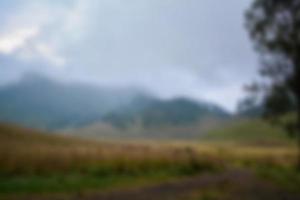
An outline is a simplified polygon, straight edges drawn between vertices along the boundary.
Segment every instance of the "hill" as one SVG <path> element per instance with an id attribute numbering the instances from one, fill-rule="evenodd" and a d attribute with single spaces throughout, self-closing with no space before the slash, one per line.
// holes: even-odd
<path id="1" fill-rule="evenodd" d="M 228 123 L 228 119 L 206 118 L 202 118 L 201 120 L 194 123 L 181 125 L 166 125 L 166 124 L 158 126 L 143 126 L 139 120 L 133 122 L 129 125 L 121 128 L 108 123 L 101 122 L 82 127 L 60 130 L 60 133 L 70 135 L 74 135 L 82 137 L 92 138 L 111 139 L 126 139 L 130 140 L 143 139 L 169 139 L 173 140 L 182 139 L 186 140 L 194 139 L 198 139 L 205 135 L 209 132 Z"/>
<path id="2" fill-rule="evenodd" d="M 183 98 L 177 98 L 169 100 L 149 99 L 145 100 L 137 99 L 130 105 L 126 105 L 125 107 L 113 112 L 109 113 L 103 117 L 104 121 L 109 122 L 118 127 L 127 127 L 132 124 L 139 123 L 145 127 L 175 126 L 190 125 L 195 124 L 205 118 L 228 118 L 229 114 L 225 111 L 219 107 L 212 104 L 207 103 L 195 102 L 189 99 Z"/>
<path id="3" fill-rule="evenodd" d="M 64 127 L 77 127 L 92 123 L 100 120 L 103 115 L 108 112 L 127 103 L 137 95 L 137 91 L 129 89 L 106 88 L 96 87 L 91 85 L 64 83 L 56 82 L 45 77 L 37 75 L 31 75 L 27 76 L 19 82 L 0 88 L 0 121 L 18 123 L 29 127 L 33 127 L 49 129 L 56 129 Z"/>
<path id="4" fill-rule="evenodd" d="M 110 88 L 84 84 L 74 83 L 64 83 L 52 80 L 42 76 L 34 74 L 35 75 L 28 75 L 18 82 L 13 84 L 0 87 L 0 122 L 12 122 L 30 127 L 54 130 L 60 129 L 82 127 L 96 123 L 103 122 L 108 123 L 116 127 L 121 128 L 129 126 L 137 122 L 141 123 L 145 126 L 178 125 L 192 124 L 204 118 L 211 117 L 223 118 L 229 116 L 222 108 L 210 103 L 203 103 L 181 98 L 169 100 L 162 100 L 156 97 L 152 96 L 141 90 L 130 88 Z"/>
<path id="5" fill-rule="evenodd" d="M 291 139 L 284 129 L 280 128 L 281 127 L 274 126 L 267 122 L 260 119 L 257 119 L 238 119 L 233 121 L 214 130 L 209 131 L 206 135 L 203 135 L 202 139 L 212 141 L 228 141 L 242 143 L 268 145 L 274 145 L 290 143 Z"/>

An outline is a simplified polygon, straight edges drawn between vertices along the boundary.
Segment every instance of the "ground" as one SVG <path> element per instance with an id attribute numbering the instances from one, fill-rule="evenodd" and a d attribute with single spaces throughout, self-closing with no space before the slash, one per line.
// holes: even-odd
<path id="1" fill-rule="evenodd" d="M 34 200 L 67 200 L 65 199 L 72 200 L 236 200 L 240 199 L 247 200 L 264 200 L 268 199 L 277 200 L 296 200 L 300 199 L 300 192 L 292 192 L 281 188 L 268 180 L 264 180 L 247 170 L 239 170 L 237 169 L 229 171 L 216 173 L 207 173 L 191 177 L 150 186 L 135 188 L 131 188 L 114 190 L 107 192 L 79 193 L 67 196 L 59 195 L 61 196 L 31 196 L 23 197 L 23 199 Z"/>
<path id="2" fill-rule="evenodd" d="M 270 141 L 266 144 L 264 140 L 248 142 L 240 141 L 215 141 L 209 140 L 205 142 L 192 141 L 96 141 L 50 134 L 8 125 L 0 125 L 0 200 L 81 200 L 202 200 L 263 200 L 268 199 L 277 200 L 300 200 L 300 172 L 295 169 L 296 149 L 292 142 L 286 140 L 281 143 Z"/>

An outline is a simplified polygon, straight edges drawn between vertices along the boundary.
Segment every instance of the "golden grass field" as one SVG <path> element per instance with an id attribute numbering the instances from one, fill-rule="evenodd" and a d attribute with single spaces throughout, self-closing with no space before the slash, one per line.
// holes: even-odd
<path id="1" fill-rule="evenodd" d="M 48 133 L 43 133 L 33 130 L 10 125 L 0 125 L 0 198 L 17 197 L 21 199 L 23 195 L 58 193 L 69 193 L 81 191 L 102 190 L 131 186 L 140 186 L 153 183 L 157 183 L 176 178 L 192 176 L 206 172 L 213 173 L 237 169 L 247 169 L 265 173 L 272 169 L 281 169 L 278 173 L 292 171 L 296 161 L 296 148 L 292 142 L 279 145 L 250 144 L 232 141 L 223 142 L 210 140 L 206 141 L 157 141 L 153 140 L 117 141 L 113 140 L 109 141 L 85 139 L 68 136 L 55 135 Z M 300 176 L 296 172 L 295 183 L 300 183 Z M 280 180 L 284 186 L 289 179 L 288 175 L 284 180 Z M 289 176 L 294 176 L 295 174 L 289 172 Z"/>

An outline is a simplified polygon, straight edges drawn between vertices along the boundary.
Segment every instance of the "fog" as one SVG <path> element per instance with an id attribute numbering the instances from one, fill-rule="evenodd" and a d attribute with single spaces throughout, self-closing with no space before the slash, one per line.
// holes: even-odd
<path id="1" fill-rule="evenodd" d="M 258 65 L 244 26 L 244 12 L 251 2 L 237 0 L 225 2 L 213 0 L 150 0 L 131 0 L 127 1 L 117 0 L 84 0 L 44 1 L 30 0 L 26 1 L 12 0 L 2 0 L 0 6 L 0 84 L 7 84 L 20 78 L 25 74 L 33 72 L 44 74 L 59 80 L 77 82 L 87 82 L 99 85 L 119 87 L 130 86 L 142 88 L 163 98 L 182 96 L 200 100 L 210 101 L 221 105 L 230 111 L 234 111 L 238 100 L 244 95 L 243 86 L 255 79 Z"/>

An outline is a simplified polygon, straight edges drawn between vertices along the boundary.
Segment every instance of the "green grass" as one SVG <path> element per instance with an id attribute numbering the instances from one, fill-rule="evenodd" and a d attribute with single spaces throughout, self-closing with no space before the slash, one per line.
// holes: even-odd
<path id="1" fill-rule="evenodd" d="M 291 143 L 291 139 L 289 138 L 287 133 L 282 129 L 278 127 L 272 125 L 262 120 L 256 119 L 244 119 L 246 120 L 241 120 L 233 122 L 226 126 L 220 128 L 216 130 L 211 131 L 202 138 L 206 140 L 217 141 L 229 141 L 246 142 L 256 144 L 254 143 L 260 144 L 258 143 L 267 144 L 272 144 L 277 145 L 282 143 L 284 144 Z"/>
<path id="2" fill-rule="evenodd" d="M 42 176 L 34 175 L 30 176 L 0 177 L 0 192 L 2 195 L 17 194 L 32 194 L 55 193 L 65 193 L 71 192 L 100 190 L 102 191 L 111 189 L 115 189 L 119 187 L 141 186 L 168 180 L 182 176 L 185 174 L 177 170 L 161 170 L 146 173 L 136 174 L 113 174 L 105 176 L 89 174 L 84 174 L 72 173 L 64 175 L 58 175 L 60 174 L 45 176 L 47 175 Z"/>
<path id="3" fill-rule="evenodd" d="M 101 168 L 102 167 L 90 166 L 94 169 L 80 173 L 80 171 L 76 171 L 64 173 L 59 172 L 45 173 L 40 174 L 36 173 L 29 174 L 27 173 L 14 175 L 10 174 L 4 174 L 0 176 L 0 194 L 29 194 L 48 193 L 71 192 L 91 190 L 95 189 L 103 191 L 102 190 L 124 186 L 132 186 L 130 185 L 140 186 L 154 182 L 156 183 L 170 179 L 193 175 L 205 171 L 209 171 L 216 170 L 207 165 L 196 163 L 188 163 L 183 165 L 165 166 L 161 166 L 153 168 L 132 170 L 115 170 L 114 167 L 105 169 Z"/>
<path id="4" fill-rule="evenodd" d="M 300 180 L 300 172 L 294 168 L 286 167 L 280 167 L 276 166 L 270 167 L 264 167 L 260 166 L 255 169 L 257 175 L 268 180 L 270 180 L 278 185 L 282 188 L 284 188 L 290 191 L 291 192 L 299 192 Z"/>

